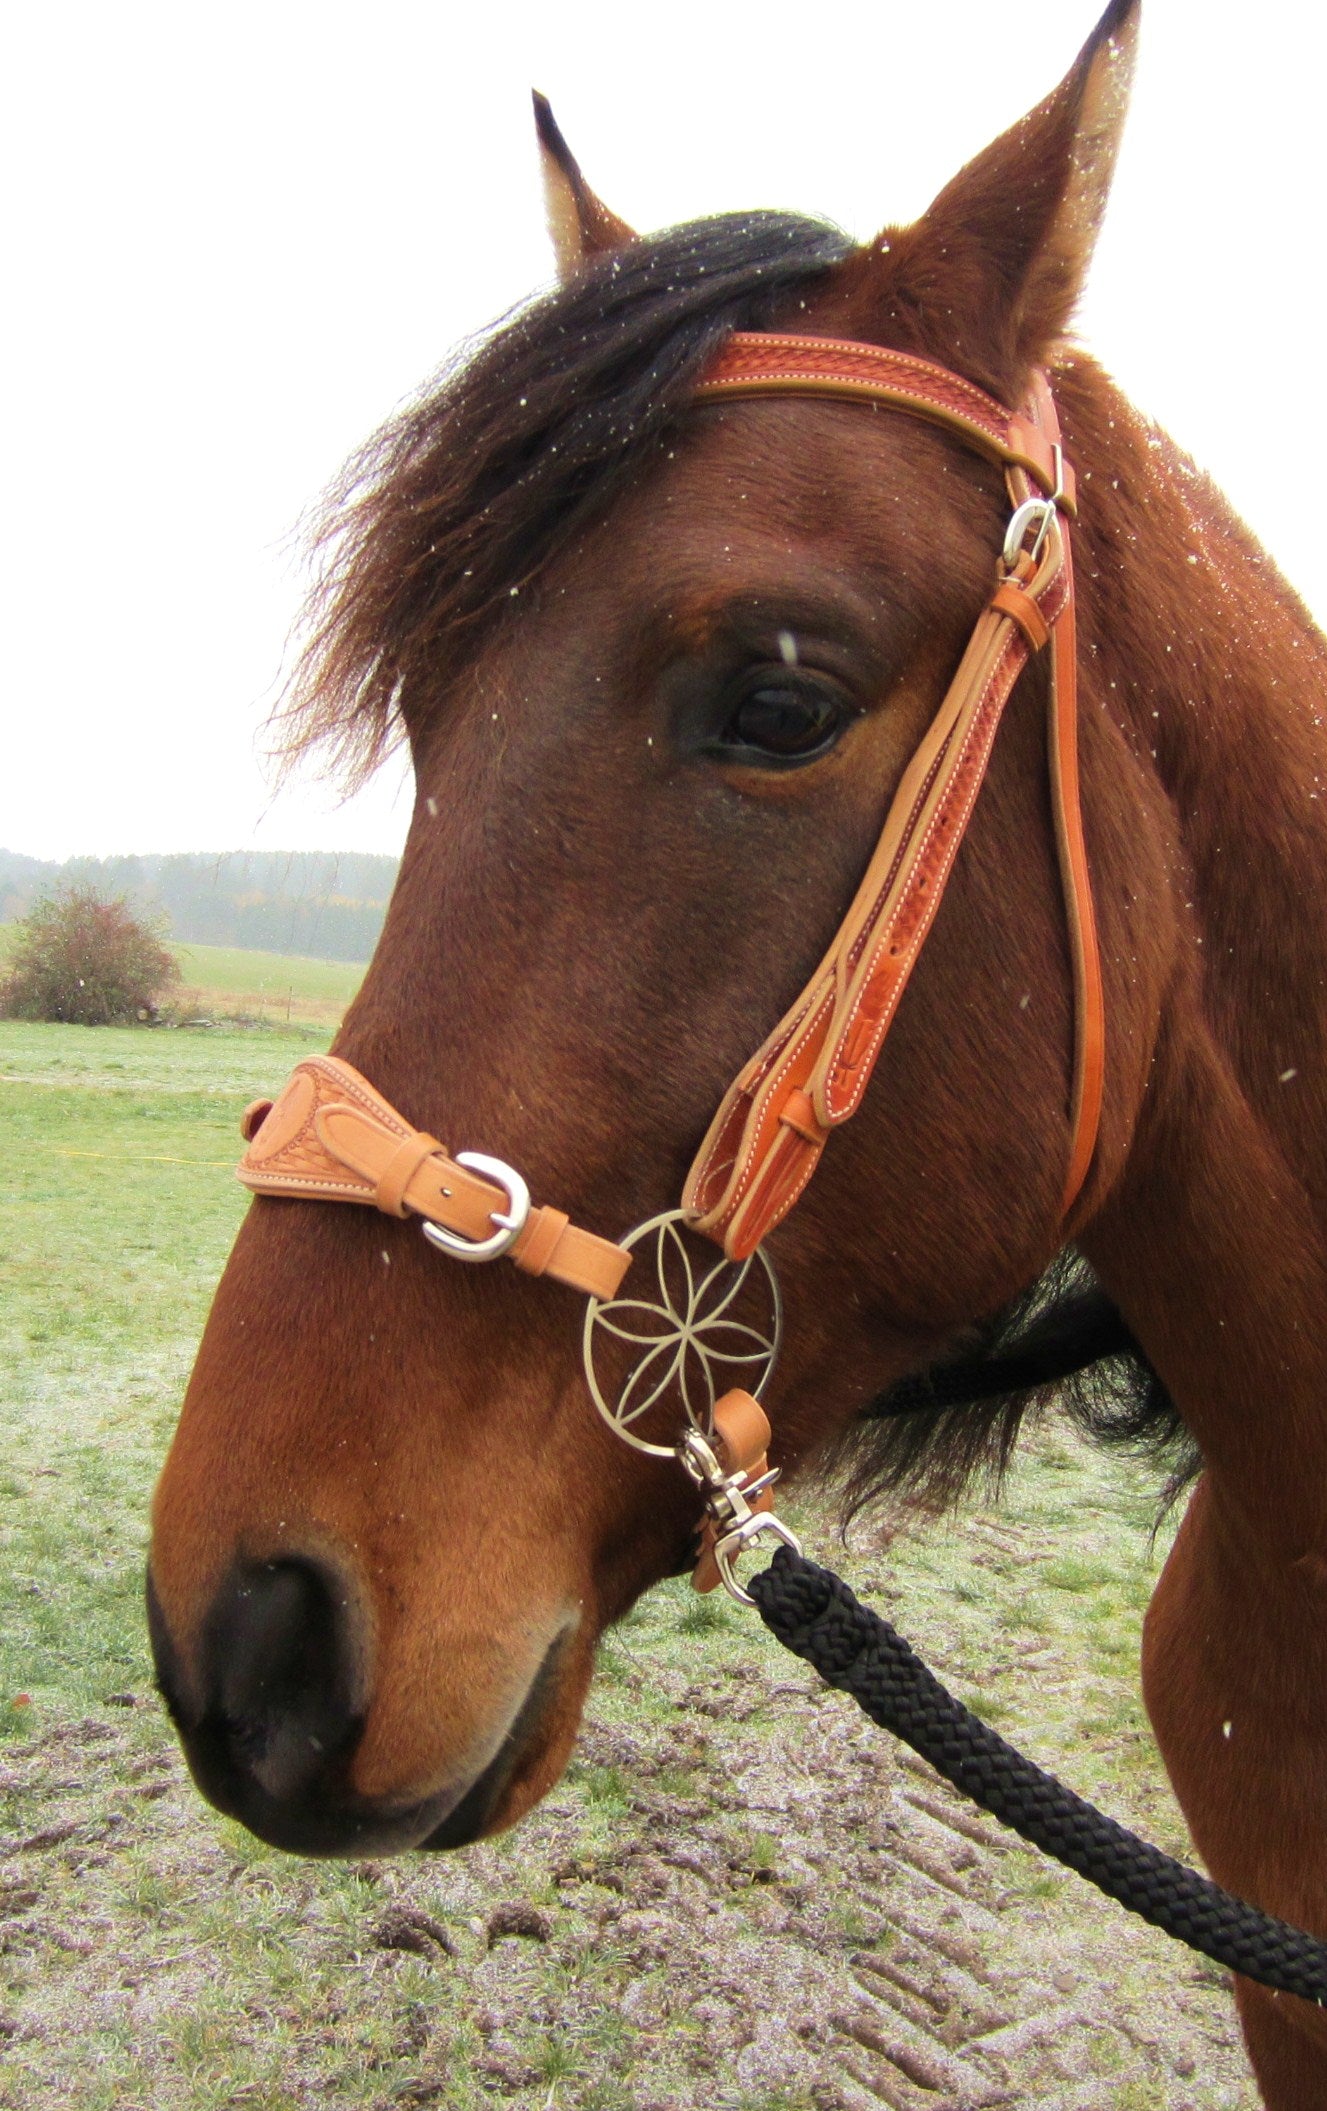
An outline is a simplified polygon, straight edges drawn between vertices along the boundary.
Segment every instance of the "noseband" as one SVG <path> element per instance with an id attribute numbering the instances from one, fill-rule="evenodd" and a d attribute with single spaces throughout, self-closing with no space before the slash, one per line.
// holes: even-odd
<path id="1" fill-rule="evenodd" d="M 1020 673 L 1035 653 L 1049 652 L 1048 760 L 1053 817 L 1072 962 L 1074 1017 L 1069 1153 L 1060 1211 L 1068 1220 L 1093 1161 L 1104 1086 L 1104 1005 L 1079 793 L 1073 574 L 1066 521 L 1075 511 L 1073 473 L 1062 457 L 1056 411 L 1044 373 L 1034 374 L 1025 410 L 1015 415 L 961 377 L 921 359 L 862 343 L 764 333 L 732 334 L 695 390 L 698 405 L 759 396 L 805 396 L 888 407 L 942 427 L 1003 469 L 1012 509 L 991 593 L 937 713 L 901 779 L 857 894 L 813 977 L 726 1093 L 685 1184 L 681 1208 L 614 1243 L 574 1226 L 560 1210 L 533 1207 L 524 1180 L 502 1161 L 474 1152 L 456 1154 L 403 1119 L 350 1064 L 325 1056 L 300 1063 L 277 1100 L 248 1109 L 239 1179 L 258 1194 L 368 1204 L 395 1216 L 420 1215 L 426 1237 L 455 1258 L 475 1263 L 507 1255 L 530 1274 L 548 1274 L 590 1296 L 584 1347 L 590 1393 L 611 1427 L 640 1450 L 678 1458 L 702 1491 L 709 1517 L 704 1586 L 720 1579 L 742 1599 L 733 1564 L 745 1544 L 763 1532 L 796 1544 L 768 1507 L 767 1424 L 756 1403 L 777 1358 L 780 1311 L 772 1267 L 760 1245 L 804 1193 L 831 1133 L 856 1113 L 937 910 L 988 767 L 1002 713 Z M 687 1425 L 679 1443 L 649 1444 L 630 1425 L 673 1384 Z M 644 1349 L 616 1396 L 602 1392 L 593 1355 L 602 1331 Z M 756 1256 L 769 1287 L 767 1324 L 727 1318 Z M 641 1242 L 653 1248 L 660 1301 L 616 1296 Z M 683 1227 L 713 1240 L 724 1252 L 699 1281 L 683 1246 Z M 674 1244 L 683 1255 L 685 1298 L 668 1288 Z M 721 1394 L 718 1371 L 752 1384 Z"/>

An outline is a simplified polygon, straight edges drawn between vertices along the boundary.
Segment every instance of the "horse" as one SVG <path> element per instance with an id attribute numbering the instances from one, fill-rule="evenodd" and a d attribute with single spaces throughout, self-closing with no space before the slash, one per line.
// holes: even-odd
<path id="1" fill-rule="evenodd" d="M 940 1500 L 1013 1446 L 1030 1379 L 1124 1346 L 1143 1380 L 1125 1418 L 1133 1435 L 1180 1430 L 1202 1465 L 1144 1625 L 1143 1695 L 1197 1848 L 1222 1885 L 1327 1936 L 1327 1083 L 1325 647 L 1302 606 L 1222 499 L 1065 336 L 1103 212 L 1126 102 L 1138 0 L 1114 0 L 1061 86 L 952 179 L 921 219 L 857 248 L 826 224 L 772 213 L 720 216 L 642 240 L 593 194 L 546 109 L 540 123 L 561 280 L 369 443 L 333 495 L 308 655 L 289 709 L 293 745 L 332 744 L 353 775 L 406 740 L 418 796 L 383 937 L 332 1051 L 380 1143 L 378 1211 L 334 1206 L 330 1179 L 254 1199 L 219 1287 L 156 1496 L 147 1594 L 159 1680 L 203 1794 L 272 1843 L 320 1856 L 456 1846 L 515 1823 L 555 1782 L 571 1751 L 599 1637 L 656 1581 L 691 1565 L 701 1501 L 685 1475 L 621 1441 L 587 1399 L 573 1234 L 590 1279 L 626 1229 L 670 1208 L 733 1077 L 815 974 L 989 596 L 1010 509 L 1000 469 L 943 422 L 820 391 L 741 394 L 706 385 L 735 342 L 780 338 L 905 362 L 1016 411 L 1043 369 L 1076 480 L 1078 763 L 1105 1032 L 1099 1103 L 1076 1187 L 1064 1169 L 1081 1136 L 1083 1000 L 1041 731 L 1054 670 L 1029 646 L 927 939 L 853 1121 L 827 1137 L 796 1208 L 763 1228 L 783 1284 L 783 1354 L 766 1393 L 771 1457 L 789 1480 L 847 1461 L 862 1488 L 908 1487 Z M 1327 2105 L 1327 2024 L 1308 2004 L 1235 1983 L 1249 2055 L 1269 2107 Z M 464 1267 L 467 1244 L 509 1245 L 521 1216 L 511 1166 L 548 1204 L 521 1236 L 572 1256 L 561 1284 L 509 1266 Z M 426 1244 L 402 1197 L 425 1162 L 464 1226 Z M 294 1133 L 287 1097 L 253 1117 L 251 1153 Z M 1095 1293 L 1038 1292 L 1069 1255 L 1093 1271 Z M 503 1153 L 461 1170 L 438 1135 Z M 1033 496 L 1044 521 L 1070 503 L 1047 475 Z"/>

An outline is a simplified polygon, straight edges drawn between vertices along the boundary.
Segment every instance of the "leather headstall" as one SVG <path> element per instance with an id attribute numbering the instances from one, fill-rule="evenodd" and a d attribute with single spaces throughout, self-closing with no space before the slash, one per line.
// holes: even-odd
<path id="1" fill-rule="evenodd" d="M 861 343 L 763 333 L 731 335 L 695 392 L 700 406 L 762 396 L 808 396 L 887 407 L 937 424 L 1004 470 L 1013 513 L 990 596 L 932 723 L 898 785 L 856 897 L 810 982 L 730 1088 L 702 1145 L 683 1192 L 684 1213 L 734 1260 L 751 1254 L 803 1193 L 831 1133 L 856 1112 L 938 906 L 980 789 L 1005 705 L 1028 659 L 1045 649 L 1050 659 L 1048 747 L 1053 814 L 1072 959 L 1075 1025 L 1069 1112 L 1070 1152 L 1061 1208 L 1070 1213 L 1092 1162 L 1103 1093 L 1104 1021 L 1100 970 L 1078 790 L 1073 581 L 1066 518 L 1074 512 L 1074 491 L 1048 383 L 1036 373 L 1025 408 L 1015 415 L 962 378 L 924 360 Z M 437 1139 L 406 1122 L 347 1062 L 321 1055 L 299 1063 L 277 1102 L 257 1102 L 245 1118 L 246 1151 L 237 1176 L 259 1194 L 367 1204 L 393 1215 L 418 1214 L 434 1242 L 461 1259 L 486 1260 L 505 1253 L 530 1273 L 548 1274 L 598 1299 L 613 1298 L 632 1257 L 626 1249 L 572 1225 L 560 1210 L 532 1207 L 521 1177 L 500 1161 L 465 1152 L 453 1159 Z"/>
<path id="2" fill-rule="evenodd" d="M 1055 406 L 1044 374 L 1035 373 L 1026 410 L 1016 416 L 964 379 L 926 361 L 861 343 L 740 332 L 730 337 L 696 393 L 700 403 L 770 395 L 825 397 L 887 406 L 943 427 L 1004 469 L 1013 512 L 991 595 L 936 716 L 898 786 L 856 897 L 812 979 L 730 1088 L 694 1163 L 682 1197 L 696 1224 L 735 1258 L 750 1254 L 791 1209 L 811 1178 L 830 1133 L 856 1112 L 936 912 L 985 775 L 1001 716 L 1018 676 L 1034 653 L 1050 650 L 1049 754 L 1052 803 L 1074 978 L 1075 1039 L 1069 1112 L 1071 1143 L 1061 1207 L 1067 1217 L 1080 1192 L 1094 1153 L 1103 1090 L 1104 1016 L 1099 957 L 1079 801 L 1073 579 L 1065 517 L 1074 511 L 1073 475 L 1062 457 Z"/>

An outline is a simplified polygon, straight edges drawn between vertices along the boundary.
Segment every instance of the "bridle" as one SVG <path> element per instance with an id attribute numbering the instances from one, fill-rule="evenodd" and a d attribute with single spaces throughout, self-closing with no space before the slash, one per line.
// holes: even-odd
<path id="1" fill-rule="evenodd" d="M 683 1199 L 700 1229 L 719 1239 L 732 1257 L 751 1252 L 786 1215 L 808 1184 L 830 1133 L 857 1111 L 911 971 L 934 919 L 987 767 L 1000 718 L 1018 675 L 1031 655 L 1049 646 L 1051 661 L 1049 747 L 1053 806 L 1075 981 L 1075 1046 L 1070 1155 L 1061 1207 L 1067 1217 L 1081 1190 L 1094 1150 L 1101 1100 L 1104 1043 L 1100 971 L 1079 801 L 1072 564 L 1061 515 L 1074 511 L 1073 478 L 1060 450 L 1058 421 L 1045 375 L 1035 374 L 1027 412 L 1014 416 L 960 377 L 919 359 L 857 343 L 755 334 L 734 336 L 697 392 L 700 402 L 769 394 L 827 396 L 887 405 L 940 424 L 1004 468 L 1013 508 L 992 593 L 940 708 L 900 782 L 858 893 L 813 978 L 727 1093 L 689 1177 Z"/>
<path id="2" fill-rule="evenodd" d="M 616 1434 L 642 1452 L 680 1462 L 700 1493 L 705 1513 L 694 1582 L 755 1606 L 771 1631 L 983 1808 L 1141 1915 L 1227 1968 L 1321 2006 L 1327 2003 L 1327 1944 L 1257 1910 L 1123 1829 L 1023 1757 L 948 1695 L 889 1623 L 859 1604 L 842 1580 L 803 1558 L 795 1534 L 772 1512 L 766 1452 L 771 1428 L 758 1400 L 777 1359 L 781 1324 L 777 1280 L 761 1241 L 790 1211 L 812 1176 L 830 1133 L 857 1110 L 942 894 L 980 789 L 1006 701 L 1032 654 L 1050 652 L 1048 747 L 1051 796 L 1073 971 L 1074 1033 L 1069 1156 L 1060 1211 L 1067 1230 L 1094 1156 L 1104 1084 L 1104 1007 L 1078 782 L 1073 580 L 1067 526 L 1075 501 L 1047 379 L 1035 373 L 1026 410 L 1015 416 L 960 377 L 922 360 L 857 343 L 767 334 L 734 334 L 695 392 L 700 403 L 757 395 L 806 395 L 881 404 L 939 424 L 1003 467 L 1013 508 L 990 597 L 933 721 L 902 777 L 857 894 L 812 979 L 725 1095 L 684 1187 L 683 1204 L 612 1242 L 572 1226 L 564 1212 L 532 1206 L 524 1180 L 502 1161 L 466 1151 L 452 1159 L 434 1137 L 413 1128 L 347 1063 L 319 1056 L 298 1065 L 276 1103 L 258 1102 L 246 1112 L 239 1178 L 258 1193 L 367 1203 L 396 1216 L 421 1215 L 425 1236 L 462 1261 L 501 1256 L 588 1293 L 582 1352 L 590 1397 Z M 632 1426 L 672 1388 L 686 1420 L 680 1440 L 652 1442 Z M 605 1334 L 642 1350 L 615 1392 L 600 1385 L 595 1345 Z M 638 1248 L 653 1252 L 660 1302 L 616 1295 Z M 737 1579 L 737 1557 L 762 1534 L 782 1543 L 747 1591 Z M 698 1282 L 683 1238 L 701 1233 L 724 1250 Z M 732 1316 L 753 1278 L 768 1294 L 766 1326 Z M 753 1377 L 720 1393 L 715 1367 Z"/>
<path id="3" fill-rule="evenodd" d="M 698 405 L 759 396 L 810 396 L 886 406 L 940 426 L 1004 470 L 1012 510 L 991 593 L 935 717 L 903 774 L 857 894 L 810 981 L 725 1094 L 685 1184 L 681 1207 L 613 1242 L 575 1226 L 559 1209 L 533 1206 L 525 1180 L 502 1160 L 469 1151 L 452 1157 L 438 1139 L 408 1123 L 349 1063 L 320 1055 L 299 1064 L 277 1100 L 247 1109 L 238 1178 L 258 1194 L 367 1204 L 394 1216 L 420 1215 L 425 1236 L 455 1259 L 477 1263 L 507 1255 L 527 1273 L 551 1276 L 590 1297 L 583 1348 L 591 1397 L 612 1428 L 639 1451 L 679 1460 L 703 1494 L 708 1519 L 697 1585 L 720 1581 L 746 1601 L 733 1564 L 745 1545 L 763 1533 L 797 1544 L 769 1506 L 768 1423 L 757 1402 L 777 1359 L 780 1325 L 777 1283 L 762 1243 L 804 1193 L 831 1133 L 857 1111 L 946 886 L 989 762 L 1002 714 L 1020 673 L 1037 652 L 1050 654 L 1048 753 L 1052 808 L 1072 961 L 1074 1018 L 1069 1154 L 1060 1211 L 1068 1224 L 1093 1160 L 1103 1095 L 1105 1010 L 1079 794 L 1073 575 L 1067 525 L 1076 505 L 1048 380 L 1035 372 L 1024 411 L 1012 413 L 968 381 L 928 361 L 863 343 L 768 333 L 732 334 L 694 392 Z M 605 1332 L 644 1348 L 615 1394 L 601 1387 L 594 1348 Z M 632 1427 L 673 1386 L 686 1420 L 682 1439 L 660 1445 Z M 661 1303 L 617 1297 L 636 1247 L 652 1238 Z M 764 1325 L 722 1318 L 763 1277 L 768 1312 Z M 724 1254 L 697 1283 L 683 1231 L 715 1242 Z M 685 1298 L 668 1288 L 675 1244 L 682 1253 Z M 752 1380 L 721 1392 L 716 1370 Z M 706 1332 L 729 1345 L 707 1349 Z"/>

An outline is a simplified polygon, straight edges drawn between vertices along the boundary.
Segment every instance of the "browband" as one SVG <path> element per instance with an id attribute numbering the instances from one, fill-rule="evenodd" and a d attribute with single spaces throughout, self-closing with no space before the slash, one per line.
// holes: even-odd
<path id="1" fill-rule="evenodd" d="M 1057 458 L 1058 431 L 1036 415 L 1012 414 L 974 384 L 922 358 L 857 341 L 763 333 L 735 332 L 729 337 L 694 392 L 696 402 L 769 394 L 814 396 L 873 402 L 908 412 L 948 428 L 974 448 L 1008 469 L 1019 469 L 1071 516 L 1076 510 L 1072 472 Z"/>

